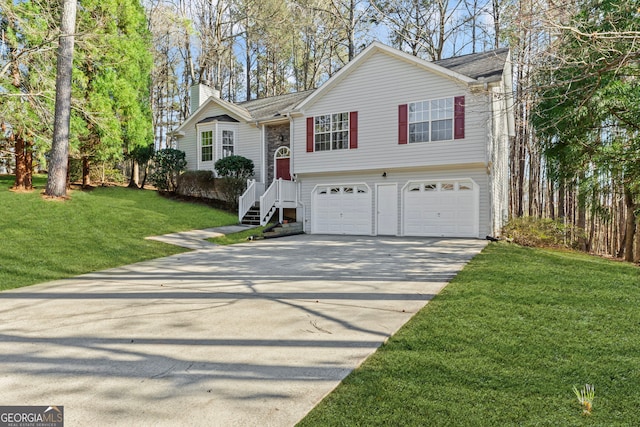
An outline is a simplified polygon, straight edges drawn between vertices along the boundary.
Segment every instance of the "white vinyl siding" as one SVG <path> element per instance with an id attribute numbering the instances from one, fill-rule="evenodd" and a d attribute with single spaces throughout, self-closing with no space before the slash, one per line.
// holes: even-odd
<path id="1" fill-rule="evenodd" d="M 484 94 L 472 94 L 467 85 L 419 67 L 411 66 L 405 62 L 378 51 L 329 90 L 302 111 L 302 116 L 293 118 L 293 131 L 294 173 L 317 173 L 409 167 L 481 164 L 486 164 L 486 139 L 491 118 L 490 113 L 491 106 Z M 398 144 L 398 105 L 405 104 L 413 100 L 436 100 L 456 97 L 465 95 L 465 138 L 454 141 L 434 141 L 427 144 Z M 358 111 L 358 150 L 330 151 L 307 153 L 306 148 L 306 117 L 324 114 L 330 111 L 353 111 Z"/>
<path id="2" fill-rule="evenodd" d="M 261 177 L 263 163 L 262 156 L 262 137 L 261 130 L 252 123 L 245 123 L 241 121 L 238 123 L 218 122 L 217 132 L 214 137 L 214 143 L 219 145 L 213 149 L 222 150 L 223 130 L 233 129 L 234 135 L 234 154 L 243 156 L 252 160 L 254 164 L 255 177 Z M 176 148 L 186 153 L 187 167 L 190 170 L 202 169 L 213 170 L 214 162 L 201 163 L 200 158 L 200 152 L 198 130 L 195 123 L 206 118 L 226 114 L 232 115 L 230 112 L 214 104 L 202 111 L 193 120 L 194 125 L 184 129 L 185 135 L 177 138 L 177 144 Z M 198 129 L 202 129 L 204 125 L 214 127 L 211 123 L 198 125 Z"/>

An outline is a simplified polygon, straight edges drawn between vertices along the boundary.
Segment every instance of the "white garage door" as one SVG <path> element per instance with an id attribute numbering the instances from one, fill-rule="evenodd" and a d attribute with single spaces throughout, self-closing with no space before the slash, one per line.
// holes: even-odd
<path id="1" fill-rule="evenodd" d="M 477 237 L 479 220 L 478 205 L 478 186 L 471 180 L 409 182 L 403 192 L 404 206 L 404 235 L 409 236 Z"/>
<path id="2" fill-rule="evenodd" d="M 367 235 L 371 234 L 371 220 L 372 212 L 371 189 L 365 184 L 351 184 L 347 185 L 335 185 L 317 186 L 314 190 L 312 198 L 312 233 L 321 234 L 338 234 Z"/>

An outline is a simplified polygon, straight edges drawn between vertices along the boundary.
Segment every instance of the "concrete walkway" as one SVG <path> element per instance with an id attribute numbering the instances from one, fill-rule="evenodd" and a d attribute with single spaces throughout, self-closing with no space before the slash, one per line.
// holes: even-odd
<path id="1" fill-rule="evenodd" d="M 174 233 L 163 235 L 147 237 L 146 239 L 158 241 L 194 250 L 198 250 L 209 249 L 217 245 L 206 240 L 206 239 L 213 238 L 254 228 L 253 226 L 243 225 L 232 225 L 228 226 L 218 227 L 205 229 Z"/>
<path id="2" fill-rule="evenodd" d="M 0 293 L 0 385 L 3 405 L 64 405 L 65 426 L 292 426 L 447 284 L 450 279 L 487 243 L 479 240 L 299 235 L 227 246 L 218 246 L 62 280 Z"/>

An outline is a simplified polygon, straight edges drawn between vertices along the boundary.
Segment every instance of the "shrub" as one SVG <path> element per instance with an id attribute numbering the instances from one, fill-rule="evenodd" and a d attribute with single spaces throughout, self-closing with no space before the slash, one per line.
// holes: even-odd
<path id="1" fill-rule="evenodd" d="M 241 178 L 227 177 L 219 178 L 218 183 L 219 190 L 222 197 L 233 209 L 237 209 L 238 207 L 239 198 L 247 188 L 247 183 L 246 179 Z"/>
<path id="2" fill-rule="evenodd" d="M 186 169 L 186 154 L 182 151 L 171 148 L 166 148 L 156 152 L 153 158 L 155 168 L 150 177 L 151 182 L 161 191 L 175 192 L 178 184 L 177 182 L 179 175 Z"/>
<path id="3" fill-rule="evenodd" d="M 181 194 L 196 197 L 211 197 L 215 189 L 215 179 L 212 171 L 208 170 L 197 170 L 195 171 L 187 171 L 180 175 L 178 179 L 178 185 L 177 192 Z"/>
<path id="4" fill-rule="evenodd" d="M 220 191 L 225 200 L 232 205 L 234 209 L 238 207 L 238 200 L 246 188 L 247 179 L 253 176 L 254 172 L 254 164 L 251 160 L 241 156 L 233 155 L 235 156 L 229 156 L 219 160 L 215 164 L 215 168 L 220 178 Z"/>
<path id="5" fill-rule="evenodd" d="M 504 228 L 502 234 L 507 237 L 513 239 L 514 242 L 523 246 L 538 247 L 566 247 L 577 248 L 579 239 L 584 237 L 584 231 L 577 227 L 570 225 L 565 225 L 561 220 L 556 220 L 533 217 L 512 218 Z"/>
<path id="6" fill-rule="evenodd" d="M 220 177 L 225 177 L 240 178 L 245 180 L 253 176 L 254 172 L 254 166 L 253 161 L 242 156 L 234 155 L 219 159 L 215 164 L 215 169 Z"/>

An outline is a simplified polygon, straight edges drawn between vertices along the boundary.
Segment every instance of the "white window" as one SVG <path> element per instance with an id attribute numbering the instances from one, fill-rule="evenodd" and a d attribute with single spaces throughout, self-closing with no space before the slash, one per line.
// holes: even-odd
<path id="1" fill-rule="evenodd" d="M 201 145 L 201 162 L 213 161 L 213 130 L 208 130 L 206 131 L 202 131 L 200 135 Z"/>
<path id="2" fill-rule="evenodd" d="M 336 113 L 317 116 L 314 117 L 314 137 L 315 151 L 323 151 L 345 149 L 349 149 L 349 113 Z"/>
<path id="3" fill-rule="evenodd" d="M 222 130 L 222 152 L 220 158 L 223 158 L 234 155 L 235 147 L 235 132 L 232 130 Z"/>
<path id="4" fill-rule="evenodd" d="M 439 99 L 416 102 L 408 104 L 409 114 L 409 143 L 435 141 L 453 140 L 454 102 L 453 98 Z"/>

